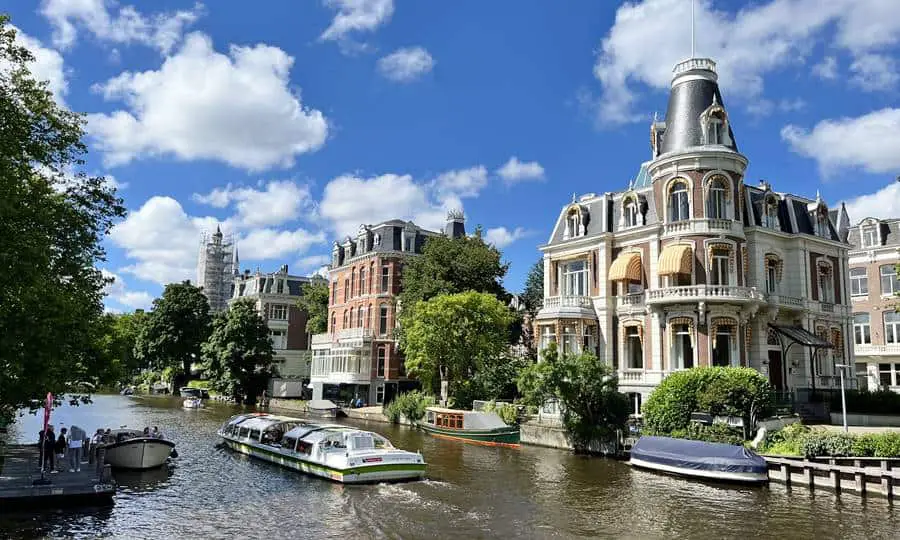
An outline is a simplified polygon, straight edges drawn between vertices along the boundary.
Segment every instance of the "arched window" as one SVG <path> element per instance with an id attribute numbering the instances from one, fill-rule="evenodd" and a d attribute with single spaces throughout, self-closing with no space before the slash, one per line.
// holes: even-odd
<path id="1" fill-rule="evenodd" d="M 710 115 L 707 126 L 707 138 L 708 144 L 715 144 L 717 145 L 724 144 L 726 125 L 723 116 L 720 112 L 715 112 Z"/>
<path id="2" fill-rule="evenodd" d="M 726 219 L 726 208 L 727 188 L 725 182 L 722 178 L 717 177 L 710 181 L 707 196 L 707 217 L 711 219 Z"/>
<path id="3" fill-rule="evenodd" d="M 676 181 L 670 187 L 668 201 L 668 210 L 669 222 L 674 222 L 686 220 L 690 219 L 689 212 L 689 197 L 687 184 L 683 181 Z"/>
<path id="4" fill-rule="evenodd" d="M 818 281 L 817 279 L 819 301 L 825 303 L 834 303 L 835 297 L 833 274 L 832 266 L 824 262 L 820 262 L 817 267 L 818 272 Z"/>
<path id="5" fill-rule="evenodd" d="M 366 277 L 366 270 L 365 266 L 360 268 L 359 285 L 359 295 L 368 294 L 368 285 Z"/>
<path id="6" fill-rule="evenodd" d="M 636 201 L 632 198 L 627 198 L 623 205 L 624 223 L 625 227 L 634 227 L 638 225 L 638 206 Z"/>
<path id="7" fill-rule="evenodd" d="M 585 225 L 586 227 L 585 216 L 578 205 L 572 205 L 566 213 L 564 236 L 565 239 L 582 236 L 586 233 Z"/>
<path id="8" fill-rule="evenodd" d="M 773 229 L 779 229 L 778 208 L 779 202 L 774 196 L 770 196 L 765 199 L 763 218 L 762 216 L 762 226 Z"/>

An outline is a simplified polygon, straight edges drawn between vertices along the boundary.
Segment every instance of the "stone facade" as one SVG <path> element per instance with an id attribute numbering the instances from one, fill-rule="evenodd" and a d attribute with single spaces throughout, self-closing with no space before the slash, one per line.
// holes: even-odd
<path id="1" fill-rule="evenodd" d="M 749 159 L 739 152 L 718 86 L 715 63 L 707 59 L 691 59 L 676 66 L 667 118 L 651 124 L 651 160 L 642 164 L 635 178 L 621 191 L 576 196 L 562 208 L 548 243 L 542 246 L 545 267 L 544 304 L 533 325 L 540 349 L 555 341 L 562 352 L 591 351 L 618 369 L 620 390 L 631 395 L 635 411 L 666 374 L 698 365 L 749 366 L 763 372 L 780 391 L 838 387 L 836 363 L 852 362 L 853 351 L 844 337 L 850 334 L 849 294 L 846 278 L 848 245 L 842 240 L 824 201 L 774 191 L 766 181 L 750 187 L 743 182 Z M 776 328 L 801 328 L 820 348 L 791 346 L 787 336 Z"/>
<path id="2" fill-rule="evenodd" d="M 853 324 L 854 347 L 856 356 L 856 370 L 861 386 L 871 390 L 886 389 L 900 392 L 900 314 L 896 311 L 900 302 L 900 281 L 897 274 L 897 266 L 900 262 L 900 219 L 879 220 L 867 217 L 849 230 L 848 240 L 853 246 L 849 255 L 849 274 Z"/>

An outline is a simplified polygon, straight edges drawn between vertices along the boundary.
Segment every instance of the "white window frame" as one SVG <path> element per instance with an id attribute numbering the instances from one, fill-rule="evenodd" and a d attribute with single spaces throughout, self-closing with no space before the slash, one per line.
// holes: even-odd
<path id="1" fill-rule="evenodd" d="M 638 207 L 637 203 L 634 199 L 630 198 L 624 202 L 623 206 L 624 226 L 627 227 L 635 227 L 639 225 L 638 216 Z"/>
<path id="2" fill-rule="evenodd" d="M 863 267 L 859 268 L 851 268 L 849 274 L 851 289 L 851 297 L 868 297 L 868 282 L 867 269 Z"/>
<path id="3" fill-rule="evenodd" d="M 739 344 L 736 334 L 737 326 L 721 325 L 717 328 L 715 336 L 709 336 L 710 343 L 709 354 L 709 362 L 711 366 L 715 365 L 714 360 L 715 352 L 717 348 L 718 336 L 728 336 L 728 346 L 727 351 L 728 357 L 728 361 L 725 367 L 735 367 L 739 365 Z M 735 332 L 728 331 L 725 329 L 734 329 Z"/>
<path id="4" fill-rule="evenodd" d="M 691 212 L 690 205 L 690 185 L 685 181 L 680 179 L 673 182 L 668 191 L 667 198 L 668 222 L 670 223 L 689 220 Z"/>
<path id="5" fill-rule="evenodd" d="M 379 324 L 378 328 L 379 332 L 379 335 L 387 335 L 389 328 L 389 307 L 385 304 L 381 304 L 379 307 Z"/>
<path id="6" fill-rule="evenodd" d="M 282 330 L 269 330 L 269 337 L 271 344 L 272 342 L 273 349 L 278 350 L 285 350 L 287 347 L 286 338 L 287 340 L 286 332 Z"/>
<path id="7" fill-rule="evenodd" d="M 278 321 L 288 320 L 288 306 L 284 304 L 270 304 L 270 320 L 280 320 Z"/>
<path id="8" fill-rule="evenodd" d="M 551 343 L 555 343 L 557 342 L 556 338 L 555 327 L 554 325 L 541 325 L 540 344 L 540 350 L 542 351 L 548 348 Z"/>
<path id="9" fill-rule="evenodd" d="M 710 219 L 728 219 L 727 195 L 728 191 L 723 179 L 719 177 L 715 177 L 710 181 L 707 193 L 707 217 Z"/>
<path id="10" fill-rule="evenodd" d="M 893 311 L 885 311 L 883 315 L 885 343 L 888 344 L 900 344 L 900 313 Z"/>
<path id="11" fill-rule="evenodd" d="M 834 291 L 834 275 L 833 268 L 828 272 L 822 272 L 817 266 L 817 282 L 819 302 L 822 303 L 829 303 L 833 304 L 835 302 Z M 827 278 L 827 287 L 826 282 L 824 278 Z"/>
<path id="12" fill-rule="evenodd" d="M 871 315 L 868 313 L 857 313 L 853 315 L 853 327 L 854 341 L 855 345 L 869 345 L 872 343 L 871 336 Z M 862 317 L 866 317 L 863 322 Z"/>
<path id="13" fill-rule="evenodd" d="M 562 296 L 589 296 L 588 290 L 589 284 L 588 265 L 586 260 L 575 260 L 563 264 L 562 273 L 563 280 L 562 281 Z M 581 264 L 583 268 L 576 270 L 569 269 L 574 265 Z"/>
<path id="14" fill-rule="evenodd" d="M 879 232 L 877 228 L 872 226 L 863 228 L 861 238 L 862 247 L 875 247 L 880 245 Z"/>
<path id="15" fill-rule="evenodd" d="M 779 285 L 777 277 L 778 274 L 777 269 L 778 263 L 772 259 L 765 259 L 766 284 L 767 294 L 777 294 Z"/>
<path id="16" fill-rule="evenodd" d="M 711 258 L 709 272 L 709 282 L 711 285 L 726 286 L 731 286 L 731 281 L 730 260 L 731 254 L 723 248 L 713 248 L 713 254 Z"/>
<path id="17" fill-rule="evenodd" d="M 560 350 L 561 354 L 580 354 L 580 346 L 579 337 L 576 325 L 573 323 L 568 325 L 563 325 L 562 330 L 562 338 L 560 341 Z"/>
<path id="18" fill-rule="evenodd" d="M 627 361 L 627 369 L 644 369 L 644 356 L 643 345 L 640 334 L 640 330 L 638 326 L 633 325 L 625 327 L 625 345 L 624 355 Z M 640 351 L 639 357 L 635 353 L 636 346 Z M 640 359 L 640 365 L 635 365 L 635 359 Z"/>
<path id="19" fill-rule="evenodd" d="M 681 340 L 687 339 L 690 344 L 693 355 L 690 368 L 696 366 L 696 356 L 697 356 L 695 343 L 693 339 L 692 329 L 691 325 L 681 323 L 676 326 L 681 326 L 685 327 L 685 331 L 672 331 L 667 328 L 666 332 L 669 337 L 669 349 L 670 353 L 669 356 L 670 370 L 676 370 L 687 369 L 685 359 L 682 355 L 683 347 L 676 347 L 676 345 L 681 345 Z"/>
<path id="20" fill-rule="evenodd" d="M 900 276 L 896 273 L 896 264 L 888 264 L 879 266 L 880 287 L 881 289 L 881 296 L 892 296 L 900 292 Z M 889 287 L 884 287 L 886 283 Z"/>
<path id="21" fill-rule="evenodd" d="M 376 388 L 376 404 L 383 404 L 384 400 L 385 393 L 385 389 L 384 385 L 377 385 Z"/>

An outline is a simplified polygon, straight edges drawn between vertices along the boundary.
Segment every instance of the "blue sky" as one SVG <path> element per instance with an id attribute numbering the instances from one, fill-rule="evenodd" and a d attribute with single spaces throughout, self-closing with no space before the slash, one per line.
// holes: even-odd
<path id="1" fill-rule="evenodd" d="M 622 190 L 649 154 L 649 122 L 654 112 L 664 115 L 672 65 L 690 54 L 690 0 L 648 0 L 621 4 L 591 0 L 546 1 L 426 2 L 407 0 L 273 0 L 252 7 L 238 2 L 59 0 L 4 2 L 0 4 L 38 58 L 33 69 L 69 108 L 88 113 L 88 173 L 108 175 L 118 186 L 130 213 L 107 240 L 108 260 L 103 269 L 116 276 L 106 306 L 117 312 L 147 306 L 165 282 L 193 278 L 200 232 L 218 224 L 237 237 L 243 267 L 273 270 L 287 263 L 293 273 L 311 273 L 327 261 L 332 240 L 354 233 L 360 223 L 398 217 L 436 228 L 450 208 L 464 208 L 469 229 L 480 223 L 511 264 L 506 286 L 519 291 L 562 206 L 576 193 Z M 754 2 L 696 0 L 697 54 L 717 60 L 722 90 L 740 150 L 751 159 L 746 181 L 769 180 L 777 190 L 850 202 L 851 218 L 900 215 L 900 93 L 900 23 L 893 0 L 773 0 Z"/>

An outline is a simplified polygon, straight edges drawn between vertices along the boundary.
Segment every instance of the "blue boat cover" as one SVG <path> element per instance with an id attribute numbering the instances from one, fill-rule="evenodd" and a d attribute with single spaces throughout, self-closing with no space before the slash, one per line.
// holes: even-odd
<path id="1" fill-rule="evenodd" d="M 742 446 L 656 436 L 641 436 L 631 449 L 631 458 L 659 464 L 688 469 L 728 472 L 767 473 L 766 461 L 756 453 Z"/>

